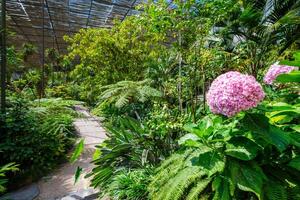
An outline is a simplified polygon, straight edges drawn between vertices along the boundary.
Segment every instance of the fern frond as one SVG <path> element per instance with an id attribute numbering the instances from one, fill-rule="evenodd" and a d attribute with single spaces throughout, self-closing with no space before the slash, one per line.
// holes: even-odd
<path id="1" fill-rule="evenodd" d="M 267 198 L 267 199 L 272 200 L 288 200 L 288 197 L 286 189 L 282 184 L 273 182 L 271 184 L 270 182 L 266 185 L 265 190 L 265 191 Z"/>
<path id="2" fill-rule="evenodd" d="M 190 190 L 192 190 L 194 195 L 201 193 L 201 187 L 200 182 L 198 186 L 198 181 L 203 182 L 202 186 L 204 190 L 209 183 L 209 182 L 205 185 L 205 181 L 202 180 L 205 175 L 207 175 L 206 172 L 197 166 L 192 166 L 192 159 L 198 156 L 200 152 L 202 152 L 204 148 L 199 148 L 195 149 L 187 149 L 184 153 L 180 154 L 178 153 L 173 155 L 169 158 L 157 169 L 157 173 L 153 178 L 148 188 L 152 199 L 162 200 L 175 199 L 181 199 L 186 193 L 190 193 Z M 192 189 L 197 186 L 197 189 Z M 194 199 L 194 196 L 189 197 Z"/>
<path id="3" fill-rule="evenodd" d="M 195 183 L 195 181 L 205 175 L 205 172 L 200 169 L 196 166 L 192 166 L 194 167 L 187 167 L 180 171 L 177 175 L 170 179 L 169 180 L 167 184 L 166 184 L 160 189 L 158 194 L 153 197 L 153 199 L 162 200 L 176 200 L 180 199 L 189 187 L 191 185 Z"/>
<path id="4" fill-rule="evenodd" d="M 130 98 L 128 94 L 126 93 L 124 94 L 119 97 L 118 98 L 116 101 L 115 106 L 118 108 L 120 108 L 124 106 L 129 102 L 129 98 Z"/>
<path id="5" fill-rule="evenodd" d="M 198 200 L 199 198 L 200 193 L 206 188 L 211 181 L 211 179 L 202 179 L 198 181 L 195 187 L 192 188 L 187 197 L 186 200 Z"/>
<path id="6" fill-rule="evenodd" d="M 288 199 L 291 200 L 299 200 L 300 198 L 300 186 L 298 185 L 296 186 L 290 187 L 287 189 L 288 193 Z"/>
<path id="7" fill-rule="evenodd" d="M 109 102 L 115 102 L 116 106 L 120 108 L 124 106 L 129 103 L 129 99 L 131 99 L 140 102 L 144 102 L 148 100 L 152 97 L 160 97 L 161 95 L 160 91 L 157 90 L 146 84 L 150 84 L 150 80 L 144 80 L 142 81 L 136 81 L 138 82 L 130 81 L 121 81 L 114 84 L 109 85 L 101 87 L 102 88 L 99 89 L 104 90 L 101 94 L 99 99 L 101 100 L 105 100 Z"/>
<path id="8" fill-rule="evenodd" d="M 156 171 L 156 175 L 154 176 L 152 181 L 149 185 L 149 190 L 153 192 L 153 193 L 158 191 L 161 187 L 161 186 L 166 184 L 170 178 L 174 177 L 179 171 L 185 167 L 186 163 L 186 158 L 190 156 L 195 150 L 191 149 L 189 149 L 184 152 L 185 153 L 179 154 L 180 153 L 174 154 L 170 157 L 164 162 L 162 164 Z"/>

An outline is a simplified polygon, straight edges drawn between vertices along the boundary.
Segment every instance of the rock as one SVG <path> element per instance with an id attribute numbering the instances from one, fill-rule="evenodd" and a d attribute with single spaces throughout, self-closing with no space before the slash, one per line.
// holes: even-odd
<path id="1" fill-rule="evenodd" d="M 68 196 L 61 198 L 61 200 L 78 200 L 78 199 L 71 196 Z"/>
<path id="2" fill-rule="evenodd" d="M 32 200 L 36 197 L 37 197 L 39 193 L 39 189 L 36 183 L 31 185 L 27 186 L 18 190 L 14 192 L 9 193 L 1 197 L 0 196 L 0 200 Z"/>
<path id="3" fill-rule="evenodd" d="M 73 192 L 66 196 L 61 199 L 62 200 L 94 200 L 98 199 L 98 194 L 95 190 L 91 189 L 86 189 L 88 190 L 82 190 L 75 192 Z"/>

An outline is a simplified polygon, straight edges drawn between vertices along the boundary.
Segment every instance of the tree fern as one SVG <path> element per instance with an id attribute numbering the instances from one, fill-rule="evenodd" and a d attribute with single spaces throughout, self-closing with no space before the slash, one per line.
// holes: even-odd
<path id="1" fill-rule="evenodd" d="M 146 80 L 140 81 L 121 81 L 114 84 L 109 85 L 101 87 L 100 89 L 104 90 L 100 96 L 100 99 L 104 101 L 114 102 L 116 107 L 120 108 L 134 101 L 143 102 L 155 97 L 161 97 L 161 92 L 150 86 L 150 82 L 147 78 Z"/>

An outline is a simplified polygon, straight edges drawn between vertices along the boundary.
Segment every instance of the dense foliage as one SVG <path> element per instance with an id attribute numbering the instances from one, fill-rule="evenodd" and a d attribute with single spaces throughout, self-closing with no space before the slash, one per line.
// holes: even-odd
<path id="1" fill-rule="evenodd" d="M 6 134 L 1 134 L 0 152 L 5 152 L 1 154 L 1 165 L 12 162 L 19 164 L 19 170 L 16 174 L 12 174 L 9 178 L 12 186 L 16 187 L 20 184 L 34 180 L 50 170 L 57 164 L 64 159 L 66 153 L 72 146 L 75 140 L 76 136 L 72 125 L 73 119 L 76 114 L 71 107 L 76 102 L 68 101 L 64 101 L 60 99 L 42 99 L 35 101 L 27 101 L 22 98 L 14 97 L 12 96 L 9 100 L 8 110 L 6 116 L 6 122 L 3 130 Z M 15 179 L 20 183 L 12 183 Z"/>
<path id="2" fill-rule="evenodd" d="M 114 29 L 119 35 L 131 32 L 134 26 L 139 32 L 142 28 L 144 34 L 160 39 L 152 42 L 154 51 L 160 48 L 160 54 L 149 54 L 151 59 L 144 59 L 139 70 L 140 75 L 129 77 L 136 72 L 135 65 L 126 65 L 127 71 L 126 77 L 117 71 L 104 76 L 105 68 L 92 64 L 102 73 L 95 73 L 90 80 L 95 81 L 97 76 L 102 79 L 91 89 L 83 92 L 89 92 L 97 96 L 88 98 L 93 99 L 99 104 L 93 112 L 105 118 L 109 139 L 99 146 L 97 158 L 94 162 L 96 166 L 89 176 L 93 176 L 92 185 L 103 189 L 102 194 L 110 195 L 114 199 L 270 199 L 298 199 L 299 170 L 294 167 L 298 161 L 299 148 L 297 127 L 299 122 L 298 101 L 297 86 L 292 83 L 282 84 L 276 82 L 273 86 L 260 85 L 265 69 L 280 58 L 282 63 L 292 62 L 291 56 L 286 56 L 297 49 L 299 36 L 295 31 L 300 27 L 291 19 L 299 17 L 299 4 L 295 1 L 289 1 L 284 3 L 264 1 L 221 1 L 215 0 L 198 2 L 194 1 L 181 2 L 175 1 L 170 4 L 162 1 L 151 2 L 141 6 L 143 10 L 138 17 L 132 16 L 121 24 L 117 23 Z M 125 174 L 145 169 L 150 169 L 154 174 L 152 178 L 147 179 L 147 192 L 141 194 L 136 187 L 136 196 L 127 196 L 128 188 L 116 187 L 121 176 L 125 180 Z M 71 56 L 78 55 L 80 60 L 73 73 L 79 75 L 78 69 L 88 70 L 86 60 L 98 62 L 87 55 L 96 55 L 100 58 L 108 53 L 94 48 L 87 51 L 80 51 L 86 46 L 95 44 L 73 42 Z M 208 95 L 210 109 L 216 113 L 231 113 L 227 116 L 233 116 L 242 111 L 249 110 L 234 117 L 228 118 L 212 115 L 206 107 L 206 93 L 211 83 L 220 73 L 236 70 L 253 75 L 254 77 L 240 74 L 241 78 L 224 76 Z M 138 89 L 138 83 L 147 83 L 152 88 L 161 91 L 162 95 L 144 101 Z M 106 43 L 107 38 L 100 38 L 86 31 L 73 38 L 87 37 L 91 40 Z M 109 39 L 121 53 L 126 48 L 118 46 L 122 39 Z M 134 42 L 148 39 L 134 34 L 130 36 Z M 131 43 L 130 52 L 138 51 L 141 46 Z M 112 80 L 110 76 L 119 74 L 120 80 Z M 264 102 L 257 109 L 251 109 L 259 104 L 265 98 Z M 126 57 L 125 63 L 132 62 L 130 57 Z M 287 82 L 286 77 L 278 77 L 283 82 Z M 122 26 L 131 23 L 128 29 Z M 297 61 L 292 65 L 300 65 Z M 128 116 L 135 119 L 128 120 Z M 75 50 L 81 53 L 74 54 Z M 116 58 L 109 62 L 114 63 Z M 119 54 L 114 55 L 120 59 Z M 191 132 L 185 136 L 186 131 Z"/>
<path id="3" fill-rule="evenodd" d="M 300 4 L 298 0 L 240 0 L 166 1 L 148 1 L 136 7 L 140 13 L 128 17 L 121 22 L 117 20 L 112 28 L 88 28 L 64 39 L 69 43 L 67 56 L 59 55 L 55 49 L 47 49 L 46 54 L 46 67 L 44 71 L 30 62 L 37 49 L 33 46 L 25 43 L 20 51 L 11 45 L 9 49 L 9 103 L 5 128 L 8 134 L 0 135 L 0 158 L 0 177 L 8 170 L 16 170 L 15 165 L 6 163 L 17 163 L 20 171 L 6 174 L 16 179 L 32 172 L 46 172 L 53 168 L 59 159 L 63 159 L 75 140 L 72 123 L 75 113 L 71 108 L 75 101 L 62 99 L 74 99 L 86 102 L 92 109 L 92 113 L 100 117 L 107 131 L 108 139 L 98 145 L 93 158 L 94 169 L 88 174 L 92 186 L 100 189 L 100 196 L 109 196 L 113 199 L 143 200 L 198 199 L 228 200 L 233 199 L 298 200 L 300 191 L 299 89 L 300 75 L 296 66 L 300 67 Z M 82 140 L 70 160 L 75 161 L 83 147 Z M 0 178 L 0 188 L 4 182 Z"/>

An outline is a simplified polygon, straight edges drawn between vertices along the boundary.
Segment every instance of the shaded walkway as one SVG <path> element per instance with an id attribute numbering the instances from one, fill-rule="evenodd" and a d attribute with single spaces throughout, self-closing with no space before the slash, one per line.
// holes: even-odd
<path id="1" fill-rule="evenodd" d="M 94 189 L 89 187 L 89 180 L 84 178 L 85 174 L 84 172 L 74 186 L 74 174 L 78 165 L 85 171 L 83 172 L 90 171 L 94 166 L 91 164 L 93 153 L 95 149 L 95 145 L 101 143 L 106 137 L 104 129 L 101 126 L 98 120 L 93 117 L 85 108 L 80 106 L 76 106 L 76 110 L 83 115 L 84 118 L 76 119 L 74 123 L 76 130 L 82 139 L 83 137 L 85 141 L 84 151 L 79 159 L 73 164 L 68 163 L 64 164 L 47 177 L 44 178 L 38 182 L 40 193 L 37 199 L 40 200 L 54 200 L 58 199 L 69 200 L 73 199 L 65 196 L 76 193 L 76 196 L 81 193 L 83 197 L 84 196 L 96 193 Z M 79 197 L 76 199 L 80 199 Z"/>

